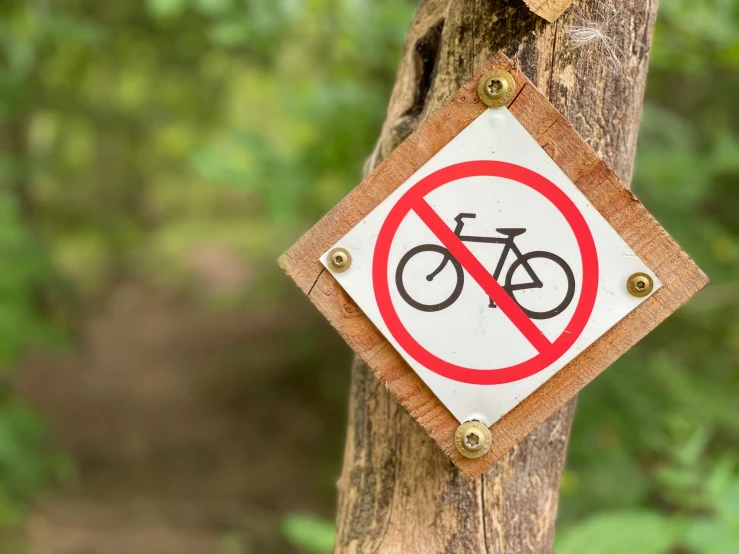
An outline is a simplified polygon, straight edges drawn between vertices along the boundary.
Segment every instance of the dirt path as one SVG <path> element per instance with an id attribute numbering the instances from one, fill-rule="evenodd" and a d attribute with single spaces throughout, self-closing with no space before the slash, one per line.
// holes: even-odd
<path id="1" fill-rule="evenodd" d="M 237 312 L 219 313 L 197 308 L 134 283 L 119 286 L 100 311 L 89 318 L 78 353 L 64 356 L 35 355 L 24 365 L 18 387 L 46 417 L 59 444 L 74 456 L 79 474 L 78 484 L 53 491 L 40 505 L 26 527 L 34 554 L 246 554 L 252 552 L 291 552 L 277 533 L 280 517 L 296 510 L 330 515 L 344 429 L 344 401 L 348 379 L 348 351 L 296 292 L 293 310 L 254 306 Z M 306 326 L 322 326 L 321 331 L 305 336 Z M 343 353 L 327 361 L 324 353 L 330 351 Z"/>

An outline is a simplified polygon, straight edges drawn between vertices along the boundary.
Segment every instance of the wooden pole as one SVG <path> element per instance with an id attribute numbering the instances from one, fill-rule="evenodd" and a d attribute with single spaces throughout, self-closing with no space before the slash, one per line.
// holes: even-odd
<path id="1" fill-rule="evenodd" d="M 541 554 L 551 552 L 561 476 L 575 403 L 568 403 L 479 478 L 471 481 L 464 478 L 437 446 L 360 361 L 354 361 L 345 460 L 339 484 L 338 529 L 335 553 L 480 553 Z M 436 110 L 499 49 L 518 60 L 524 72 L 625 182 L 630 182 L 647 70 L 649 49 L 657 8 L 656 0 L 580 0 L 552 25 L 532 14 L 520 0 L 425 0 L 411 26 L 381 135 L 365 170 L 370 171 Z M 578 48 L 569 40 L 568 29 L 596 24 L 615 44 L 621 68 L 615 67 L 607 49 L 597 41 Z"/>

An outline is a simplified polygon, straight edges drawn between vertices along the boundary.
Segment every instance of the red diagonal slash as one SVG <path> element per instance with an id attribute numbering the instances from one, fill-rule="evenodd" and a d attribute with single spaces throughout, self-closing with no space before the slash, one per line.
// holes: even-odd
<path id="1" fill-rule="evenodd" d="M 552 344 L 480 262 L 425 200 L 422 198 L 413 205 L 413 209 L 420 218 L 484 291 L 536 349 L 541 353 L 551 348 Z"/>

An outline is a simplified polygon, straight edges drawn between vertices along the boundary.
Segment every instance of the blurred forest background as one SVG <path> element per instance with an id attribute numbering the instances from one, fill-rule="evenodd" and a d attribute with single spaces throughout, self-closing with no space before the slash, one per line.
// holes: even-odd
<path id="1" fill-rule="evenodd" d="M 0 3 L 0 285 L 0 549 L 4 553 L 177 554 L 330 551 L 336 480 L 342 458 L 350 351 L 276 267 L 275 258 L 355 184 L 379 131 L 414 2 L 395 0 L 5 0 Z M 581 393 L 562 489 L 557 554 L 739 553 L 739 102 L 739 3 L 733 0 L 661 0 L 633 188 L 643 202 L 712 278 L 711 285 Z"/>

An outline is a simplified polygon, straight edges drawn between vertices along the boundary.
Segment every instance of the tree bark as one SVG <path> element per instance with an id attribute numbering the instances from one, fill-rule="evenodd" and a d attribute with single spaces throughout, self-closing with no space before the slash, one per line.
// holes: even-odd
<path id="1" fill-rule="evenodd" d="M 337 553 L 547 553 L 552 551 L 559 487 L 574 410 L 574 401 L 568 403 L 476 480 L 467 480 L 361 361 L 356 360 L 353 369 L 345 459 L 339 486 Z M 443 104 L 499 49 L 519 61 L 521 68 L 624 182 L 630 181 L 646 77 L 649 49 L 657 8 L 657 0 L 580 0 L 552 25 L 532 14 L 521 0 L 426 0 L 420 7 L 410 29 L 381 135 L 365 170 L 370 171 Z M 615 68 L 606 49 L 597 41 L 577 49 L 568 38 L 568 27 L 595 23 L 617 45 L 621 68 Z"/>

